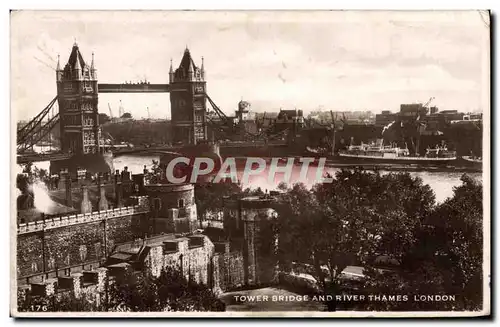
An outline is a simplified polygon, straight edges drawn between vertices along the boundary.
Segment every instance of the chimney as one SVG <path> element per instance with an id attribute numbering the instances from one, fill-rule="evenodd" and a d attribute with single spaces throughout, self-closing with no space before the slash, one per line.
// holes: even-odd
<path id="1" fill-rule="evenodd" d="M 72 183 L 70 174 L 69 173 L 65 175 L 65 183 L 66 201 L 66 206 L 71 207 L 73 207 L 72 192 Z"/>
<path id="2" fill-rule="evenodd" d="M 92 204 L 89 199 L 88 189 L 87 186 L 83 186 L 81 187 L 82 195 L 82 199 L 80 207 L 80 211 L 82 214 L 91 213 L 92 211 Z"/>
<path id="3" fill-rule="evenodd" d="M 123 206 L 122 193 L 122 183 L 120 182 L 116 182 L 115 187 L 115 207 L 118 208 Z"/>

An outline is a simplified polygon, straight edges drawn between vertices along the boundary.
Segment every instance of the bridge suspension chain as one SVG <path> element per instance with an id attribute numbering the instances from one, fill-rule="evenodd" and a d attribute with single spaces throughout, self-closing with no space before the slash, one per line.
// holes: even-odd
<path id="1" fill-rule="evenodd" d="M 27 137 L 33 132 L 33 130 L 38 127 L 44 118 L 45 118 L 52 108 L 58 97 L 56 96 L 47 106 L 30 121 L 24 126 L 17 131 L 17 144 L 19 144 L 25 142 Z"/>
<path id="2" fill-rule="evenodd" d="M 40 141 L 51 132 L 51 131 L 59 121 L 59 113 L 54 113 L 54 104 L 56 103 L 57 95 L 46 107 L 29 122 L 24 127 L 20 128 L 17 132 L 17 152 L 23 152 L 29 149 L 32 149 L 34 145 Z M 47 122 L 43 124 L 43 120 L 47 117 Z"/>

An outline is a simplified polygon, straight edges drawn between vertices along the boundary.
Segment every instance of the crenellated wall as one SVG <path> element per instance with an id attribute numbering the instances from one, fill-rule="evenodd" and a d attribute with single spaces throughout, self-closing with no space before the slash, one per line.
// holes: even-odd
<path id="1" fill-rule="evenodd" d="M 17 278 L 19 284 L 37 282 L 100 266 L 112 250 L 115 244 L 125 242 L 144 236 L 147 225 L 146 213 L 150 210 L 145 197 L 137 197 L 135 206 L 121 208 L 92 213 L 57 217 L 18 226 L 17 245 Z"/>
<path id="2" fill-rule="evenodd" d="M 165 267 L 177 267 L 185 277 L 207 285 L 216 292 L 226 291 L 246 285 L 268 284 L 276 281 L 276 242 L 271 225 L 275 212 L 272 208 L 274 199 L 268 196 L 227 199 L 222 227 L 199 233 L 193 185 L 144 185 L 144 196 L 133 196 L 126 199 L 130 206 L 75 215 L 51 217 L 44 220 L 18 225 L 17 252 L 17 278 L 20 291 L 28 289 L 36 293 L 51 292 L 57 287 L 77 292 L 84 280 L 100 278 L 94 272 L 106 265 L 111 275 L 118 276 L 126 269 L 149 269 L 154 276 L 158 276 Z"/>

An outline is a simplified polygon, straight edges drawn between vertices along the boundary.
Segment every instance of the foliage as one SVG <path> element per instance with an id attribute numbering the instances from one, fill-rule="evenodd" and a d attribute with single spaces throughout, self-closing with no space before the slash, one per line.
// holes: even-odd
<path id="1" fill-rule="evenodd" d="M 127 119 L 132 119 L 132 115 L 129 113 L 127 112 L 123 114 L 120 118 Z"/>
<path id="2" fill-rule="evenodd" d="M 161 275 L 157 279 L 148 273 L 129 273 L 124 276 L 121 282 L 112 287 L 110 291 L 110 298 L 113 299 L 109 307 L 113 310 L 122 310 L 138 312 L 157 311 L 225 311 L 225 306 L 214 294 L 207 286 L 185 279 L 178 270 L 170 268 L 162 271 Z"/>
<path id="3" fill-rule="evenodd" d="M 165 180 L 164 171 L 163 167 L 161 167 L 159 161 L 157 160 L 152 160 L 152 166 L 145 175 L 144 178 L 146 184 L 158 184 Z"/>
<path id="4" fill-rule="evenodd" d="M 224 207 L 224 197 L 242 193 L 241 192 L 241 188 L 239 184 L 228 182 L 215 183 L 207 182 L 197 183 L 195 186 L 195 190 L 197 210 L 200 217 L 205 217 L 209 213 L 216 213 L 221 211 Z"/>
<path id="5" fill-rule="evenodd" d="M 413 232 L 420 224 L 422 217 L 426 215 L 434 203 L 434 195 L 429 187 L 423 185 L 420 179 L 411 177 L 407 174 L 392 174 L 382 175 L 378 172 L 372 173 L 359 170 L 354 171 L 342 170 L 336 174 L 334 181 L 329 184 L 317 184 L 311 192 L 302 185 L 296 185 L 283 196 L 283 203 L 279 211 L 283 220 L 281 226 L 285 228 L 283 232 L 294 244 L 290 245 L 297 250 L 288 253 L 296 256 L 293 260 L 305 260 L 308 255 L 316 268 L 316 274 L 320 283 L 324 284 L 324 269 L 320 269 L 320 265 L 326 265 L 330 280 L 335 280 L 346 266 L 354 264 L 366 264 L 374 255 L 389 253 L 399 259 L 414 242 Z"/>
<path id="6" fill-rule="evenodd" d="M 242 192 L 242 196 L 264 196 L 266 193 L 259 187 L 258 187 L 254 189 L 248 188 L 244 189 Z M 266 191 L 267 193 L 267 190 Z"/>
<path id="7" fill-rule="evenodd" d="M 454 197 L 437 206 L 431 188 L 407 173 L 395 173 L 383 174 L 358 170 L 342 170 L 337 173 L 332 183 L 318 184 L 309 192 L 301 183 L 289 188 L 282 184 L 281 189 L 285 191 L 277 208 L 280 246 L 279 259 L 281 270 L 290 270 L 293 262 L 309 264 L 313 267 L 312 273 L 325 293 L 339 293 L 344 282 L 341 272 L 348 266 L 355 265 L 364 267 L 366 276 L 364 289 L 373 293 L 390 294 L 457 294 L 457 301 L 453 302 L 389 302 L 373 302 L 357 304 L 368 310 L 448 310 L 464 308 L 471 309 L 480 308 L 482 295 L 480 291 L 482 287 L 482 186 L 469 177 L 462 177 L 463 185 L 454 190 Z M 399 264 L 390 271 L 374 269 L 381 264 L 375 260 L 384 256 Z"/>

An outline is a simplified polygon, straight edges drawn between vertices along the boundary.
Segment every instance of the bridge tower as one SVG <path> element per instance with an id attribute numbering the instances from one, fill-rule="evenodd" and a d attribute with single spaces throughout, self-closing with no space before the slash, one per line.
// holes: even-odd
<path id="1" fill-rule="evenodd" d="M 202 56 L 201 68 L 196 66 L 191 56 L 189 49 L 186 47 L 182 59 L 178 68 L 174 72 L 171 61 L 169 76 L 170 84 L 170 95 L 173 131 L 174 142 L 181 142 L 184 144 L 192 144 L 194 145 L 207 140 L 206 99 L 206 86 L 204 64 Z"/>
<path id="2" fill-rule="evenodd" d="M 56 72 L 57 89 L 60 120 L 61 150 L 65 153 L 70 153 L 78 155 L 83 154 L 99 153 L 99 132 L 98 109 L 98 91 L 97 74 L 94 64 L 94 56 L 92 53 L 92 61 L 90 66 L 85 62 L 83 57 L 76 42 L 75 41 L 68 61 L 62 70 L 58 60 Z"/>

